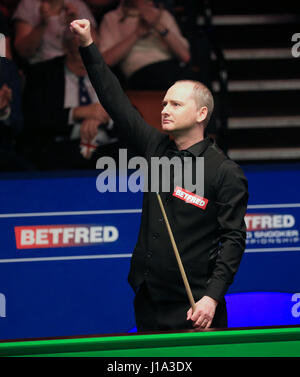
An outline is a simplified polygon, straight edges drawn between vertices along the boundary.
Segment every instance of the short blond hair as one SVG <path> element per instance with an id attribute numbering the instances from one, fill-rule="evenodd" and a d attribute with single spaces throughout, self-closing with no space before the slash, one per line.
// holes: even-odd
<path id="1" fill-rule="evenodd" d="M 204 121 L 203 122 L 204 126 L 206 127 L 209 122 L 210 119 L 214 109 L 214 99 L 212 94 L 208 87 L 202 83 L 198 81 L 194 80 L 180 80 L 175 82 L 175 84 L 178 83 L 189 83 L 193 84 L 193 95 L 197 106 L 197 110 L 204 106 L 207 107 L 207 115 Z"/>

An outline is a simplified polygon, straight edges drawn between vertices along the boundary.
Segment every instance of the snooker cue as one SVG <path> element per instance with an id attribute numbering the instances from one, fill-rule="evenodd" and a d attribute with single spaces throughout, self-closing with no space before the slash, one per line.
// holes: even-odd
<path id="1" fill-rule="evenodd" d="M 195 304 L 193 296 L 190 287 L 189 283 L 187 279 L 185 271 L 178 251 L 176 243 L 174 239 L 173 235 L 163 204 L 160 196 L 158 192 L 157 194 L 156 192 L 158 200 L 166 225 L 167 229 L 175 255 L 181 275 L 184 283 L 187 295 L 191 305 L 193 313 L 195 310 Z"/>

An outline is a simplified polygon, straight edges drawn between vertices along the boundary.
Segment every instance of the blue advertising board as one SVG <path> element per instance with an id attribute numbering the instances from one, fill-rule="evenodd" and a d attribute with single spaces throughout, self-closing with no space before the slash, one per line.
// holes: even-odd
<path id="1" fill-rule="evenodd" d="M 1 242 L 0 257 L 0 339 L 79 335 L 128 332 L 135 327 L 133 308 L 133 293 L 127 281 L 131 255 L 138 234 L 142 203 L 142 193 L 122 192 L 98 193 L 97 188 L 97 172 L 32 173 L 31 175 L 9 174 L 0 178 L 0 238 Z M 226 296 L 228 307 L 229 327 L 300 324 L 300 244 L 299 240 L 300 222 L 300 203 L 298 189 L 300 181 L 300 164 L 242 166 L 248 179 L 250 198 L 246 217 L 247 229 L 247 247 L 236 277 Z"/>

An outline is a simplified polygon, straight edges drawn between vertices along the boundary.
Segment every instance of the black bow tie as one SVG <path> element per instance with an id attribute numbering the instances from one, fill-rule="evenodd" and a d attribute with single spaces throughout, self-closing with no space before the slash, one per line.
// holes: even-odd
<path id="1" fill-rule="evenodd" d="M 174 157 L 176 156 L 181 158 L 182 160 L 185 157 L 194 157 L 194 155 L 190 152 L 187 150 L 179 150 L 171 149 L 167 151 L 166 155 L 170 158 Z"/>

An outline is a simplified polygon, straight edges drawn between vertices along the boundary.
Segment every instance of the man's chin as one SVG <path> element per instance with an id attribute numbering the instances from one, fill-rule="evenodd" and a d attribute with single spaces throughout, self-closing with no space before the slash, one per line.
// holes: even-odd
<path id="1" fill-rule="evenodd" d="M 170 133 L 174 132 L 174 128 L 172 124 L 173 123 L 162 123 L 162 131 L 163 131 L 169 134 Z"/>

